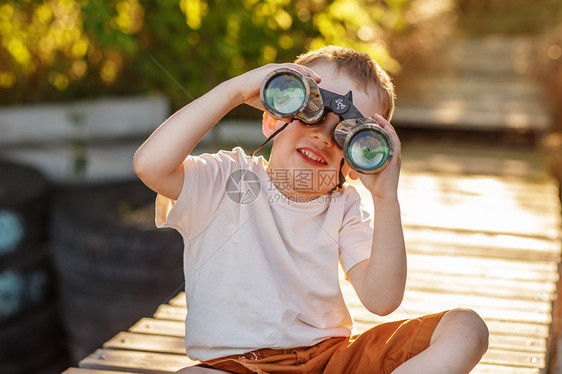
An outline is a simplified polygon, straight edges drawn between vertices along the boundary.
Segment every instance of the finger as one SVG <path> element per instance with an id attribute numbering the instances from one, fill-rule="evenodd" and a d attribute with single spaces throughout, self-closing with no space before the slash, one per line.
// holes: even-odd
<path id="1" fill-rule="evenodd" d="M 321 77 L 315 73 L 312 69 L 304 65 L 294 64 L 293 64 L 300 73 L 306 76 L 313 78 L 317 83 L 321 82 Z"/>
<path id="2" fill-rule="evenodd" d="M 385 118 L 378 114 L 373 115 L 373 119 L 377 121 L 382 128 L 386 130 L 393 139 L 393 141 L 400 143 L 399 137 L 396 130 L 393 125 L 388 122 Z"/>
<path id="3" fill-rule="evenodd" d="M 386 129 L 387 128 L 391 130 L 396 133 L 396 131 L 394 127 L 381 115 L 377 113 L 373 117 L 379 124 L 382 127 Z"/>

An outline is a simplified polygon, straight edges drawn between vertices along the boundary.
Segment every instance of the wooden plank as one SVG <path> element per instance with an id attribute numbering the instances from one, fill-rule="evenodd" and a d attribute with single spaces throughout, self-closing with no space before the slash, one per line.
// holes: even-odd
<path id="1" fill-rule="evenodd" d="M 491 333 L 496 334 L 500 334 L 511 335 L 509 334 L 519 335 L 525 337 L 537 337 L 547 339 L 549 335 L 549 325 L 529 322 L 506 321 L 500 320 L 486 319 L 485 321 Z"/>
<path id="2" fill-rule="evenodd" d="M 488 203 L 493 201 L 497 205 L 505 204 L 505 206 L 513 202 L 519 203 L 513 208 L 534 213 L 541 213 L 540 209 L 545 208 L 549 213 L 554 212 L 556 200 L 556 186 L 548 180 L 542 183 L 527 183 L 515 178 L 484 176 L 459 176 L 451 175 L 443 176 L 432 173 L 421 173 L 412 175 L 406 175 L 400 183 L 400 191 L 404 199 L 409 199 L 414 194 L 421 194 L 433 199 L 440 198 L 442 203 L 449 205 L 453 203 L 459 204 L 464 201 Z M 550 218 L 557 219 L 556 215 Z"/>
<path id="3" fill-rule="evenodd" d="M 544 353 L 547 348 L 547 339 L 532 337 L 521 335 L 503 335 L 496 333 L 491 333 L 489 340 L 489 347 L 500 350 L 517 351 L 540 353 Z"/>
<path id="4" fill-rule="evenodd" d="M 187 366 L 198 363 L 191 360 L 185 355 L 180 355 L 142 352 L 119 350 L 103 349 L 99 349 L 79 362 L 79 366 L 83 368 L 94 369 L 103 369 L 127 371 L 132 370 L 139 373 L 159 374 L 164 373 L 173 373 Z"/>
<path id="5" fill-rule="evenodd" d="M 457 307 L 457 305 L 435 305 L 419 304 L 412 306 L 406 304 L 387 316 L 382 317 L 374 315 L 365 309 L 355 308 L 351 308 L 350 312 L 355 321 L 360 322 L 372 322 L 379 323 L 389 321 L 400 320 L 408 318 L 413 318 L 424 315 L 452 309 Z M 515 322 L 523 325 L 527 324 L 530 328 L 530 332 L 536 331 L 535 325 L 549 325 L 551 321 L 551 315 L 543 313 L 535 313 L 531 311 L 517 311 L 511 312 L 505 309 L 494 309 L 475 305 L 477 306 L 464 306 L 476 311 L 487 323 L 491 321 L 502 322 Z"/>
<path id="6" fill-rule="evenodd" d="M 451 274 L 445 275 L 431 272 L 417 271 L 410 271 L 407 276 L 406 293 L 410 290 L 439 293 L 467 295 L 477 295 L 505 299 L 515 299 L 547 302 L 556 299 L 556 285 L 550 282 L 530 281 L 523 281 L 507 279 L 488 279 L 480 277 L 469 276 L 469 277 Z"/>
<path id="7" fill-rule="evenodd" d="M 181 355 L 185 355 L 185 337 L 179 337 L 141 334 L 129 332 L 121 332 L 103 344 L 103 348 L 110 349 L 116 349 L 140 351 L 158 353 L 168 353 Z"/>
<path id="8" fill-rule="evenodd" d="M 524 177 L 476 174 L 472 175 L 426 171 L 419 170 L 405 170 L 401 173 L 400 188 L 410 191 L 418 190 L 433 195 L 451 195 L 457 198 L 464 196 L 485 198 L 492 196 L 509 200 L 521 200 L 531 206 L 548 206 L 547 202 L 556 201 L 557 192 L 556 183 L 544 171 L 536 176 L 535 180 Z M 466 152 L 473 153 L 476 149 L 457 148 L 457 157 L 466 160 L 471 160 L 471 156 L 467 156 Z M 483 161 L 489 160 L 491 156 L 496 156 L 496 152 L 488 149 L 487 151 L 479 150 Z M 442 155 L 442 161 L 448 160 L 451 156 L 447 153 Z M 535 167 L 545 168 L 542 164 Z M 438 154 L 439 150 L 435 149 L 434 152 Z M 360 185 L 355 181 L 353 185 Z M 542 196 L 542 199 L 535 199 Z"/>
<path id="9" fill-rule="evenodd" d="M 400 180 L 399 191 L 410 192 L 418 192 L 424 195 L 445 197 L 445 201 L 454 200 L 462 200 L 466 198 L 478 198 L 485 201 L 492 197 L 498 199 L 509 201 L 520 201 L 524 207 L 544 207 L 550 210 L 552 207 L 551 203 L 557 203 L 557 185 L 550 178 L 546 177 L 533 181 L 526 178 L 500 176 L 494 175 L 463 175 L 452 173 L 425 172 L 419 171 L 402 171 Z M 443 161 L 451 156 L 443 156 Z M 357 182 L 353 182 L 354 186 L 360 186 Z M 486 161 L 488 157 L 483 157 L 482 162 Z"/>
<path id="10" fill-rule="evenodd" d="M 536 301 L 513 299 L 504 299 L 467 294 L 451 294 L 427 292 L 422 292 L 413 290 L 409 290 L 407 296 L 402 304 L 406 309 L 413 304 L 419 305 L 428 304 L 437 307 L 458 307 L 477 308 L 493 310 L 497 310 L 503 312 L 506 318 L 510 318 L 510 314 L 521 312 L 525 314 L 530 313 L 538 315 L 549 316 L 552 311 L 552 307 L 550 302 Z M 549 317 L 547 322 L 551 322 Z"/>
<path id="11" fill-rule="evenodd" d="M 557 194 L 542 193 L 542 198 L 533 199 L 520 197 L 516 198 L 504 197 L 508 190 L 505 185 L 493 178 L 481 177 L 479 181 L 473 178 L 457 181 L 453 179 L 448 184 L 435 176 L 426 176 L 425 180 L 420 176 L 416 176 L 415 186 L 410 189 L 404 187 L 401 181 L 399 192 L 401 207 L 408 207 L 401 212 L 405 228 L 410 226 L 452 230 L 462 232 L 474 232 L 501 235 L 513 235 L 533 238 L 560 239 L 560 229 L 559 202 L 553 198 Z M 463 194 L 451 192 L 449 189 L 461 182 L 474 185 L 474 190 Z M 373 209 L 372 202 L 364 188 L 358 187 L 365 208 L 372 213 Z M 484 189 L 487 182 L 489 189 L 496 189 L 494 193 L 487 193 Z M 544 205 L 537 205 L 535 201 L 546 201 Z M 481 193 L 476 192 L 476 188 L 480 188 Z"/>
<path id="12" fill-rule="evenodd" d="M 136 373 L 140 374 L 142 372 L 138 371 L 124 371 L 106 370 L 96 369 L 76 368 L 72 367 L 67 369 L 61 374 L 125 374 Z"/>
<path id="13" fill-rule="evenodd" d="M 185 306 L 172 305 L 168 304 L 164 304 L 159 306 L 153 317 L 157 319 L 164 320 L 180 321 L 184 322 L 187 315 L 187 310 Z"/>
<path id="14" fill-rule="evenodd" d="M 477 198 L 467 198 L 463 200 L 450 201 L 446 203 L 438 202 L 436 197 L 426 196 L 420 200 L 420 194 L 416 193 L 408 197 L 416 202 L 403 203 L 403 206 L 409 206 L 403 212 L 404 226 L 427 227 L 452 230 L 460 232 L 474 232 L 505 235 L 514 235 L 534 238 L 559 239 L 560 235 L 558 228 L 559 220 L 553 213 L 548 211 L 536 212 L 529 209 L 523 210 L 513 202 L 508 204 L 504 201 L 491 199 L 479 202 Z"/>
<path id="15" fill-rule="evenodd" d="M 556 283 L 558 279 L 557 263 L 553 262 L 541 262 L 537 261 L 531 262 L 505 260 L 503 259 L 477 258 L 469 256 L 447 256 L 413 253 L 408 253 L 408 270 L 435 272 L 441 274 L 446 274 L 470 276 L 478 276 L 489 279 L 510 279 L 522 281 L 539 281 Z"/>
<path id="16" fill-rule="evenodd" d="M 525 352 L 502 350 L 491 348 L 490 347 L 479 362 L 497 365 L 504 365 L 520 367 L 541 368 L 545 367 L 546 363 L 544 352 L 537 353 L 535 352 Z"/>
<path id="17" fill-rule="evenodd" d="M 186 306 L 186 296 L 185 291 L 181 291 L 183 292 L 180 292 L 168 302 L 172 305 Z"/>
<path id="18" fill-rule="evenodd" d="M 498 246 L 484 247 L 471 247 L 468 243 L 460 242 L 449 245 L 413 240 L 408 237 L 408 230 L 416 229 L 418 228 L 409 225 L 405 225 L 405 237 L 408 254 L 430 254 L 454 257 L 457 256 L 486 258 L 497 259 L 503 259 L 523 261 L 544 261 L 556 263 L 560 262 L 560 252 L 551 248 L 556 246 L 557 242 L 553 239 L 551 245 L 540 248 L 532 248 L 532 247 L 517 249 L 507 248 Z M 451 232 L 462 237 L 473 233 Z"/>
<path id="19" fill-rule="evenodd" d="M 409 225 L 405 225 L 404 232 L 407 248 L 409 253 L 415 252 L 453 256 L 469 256 L 483 258 L 493 258 L 526 261 L 543 261 L 560 262 L 561 245 L 560 241 L 543 238 L 537 238 L 506 234 L 501 235 L 463 230 L 447 230 Z"/>
<path id="20" fill-rule="evenodd" d="M 168 336 L 185 337 L 185 323 L 182 321 L 177 321 L 161 320 L 150 318 L 142 318 L 129 329 L 129 331 L 142 333 L 149 334 L 155 334 L 159 335 Z"/>
<path id="21" fill-rule="evenodd" d="M 541 369 L 537 368 L 519 367 L 508 365 L 496 365 L 483 363 L 479 363 L 471 372 L 471 374 L 542 374 Z"/>

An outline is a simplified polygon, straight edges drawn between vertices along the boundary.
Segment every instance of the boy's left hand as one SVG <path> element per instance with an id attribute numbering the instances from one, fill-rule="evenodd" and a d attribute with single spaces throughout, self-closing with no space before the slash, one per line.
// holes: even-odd
<path id="1" fill-rule="evenodd" d="M 385 169 L 378 173 L 374 174 L 362 174 L 352 170 L 349 175 L 351 179 L 355 179 L 359 178 L 362 183 L 372 195 L 373 199 L 397 199 L 398 182 L 401 164 L 401 142 L 393 126 L 379 114 L 375 114 L 372 118 L 376 120 L 379 124 L 382 127 L 387 131 L 391 138 L 394 153 L 392 159 Z"/>

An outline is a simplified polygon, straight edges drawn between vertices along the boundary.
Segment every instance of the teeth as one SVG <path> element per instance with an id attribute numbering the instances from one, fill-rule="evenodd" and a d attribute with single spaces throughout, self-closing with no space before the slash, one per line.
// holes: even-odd
<path id="1" fill-rule="evenodd" d="M 299 151 L 307 157 L 315 161 L 323 163 L 327 163 L 324 160 L 313 153 L 308 151 L 308 150 L 303 149 L 299 150 Z"/>

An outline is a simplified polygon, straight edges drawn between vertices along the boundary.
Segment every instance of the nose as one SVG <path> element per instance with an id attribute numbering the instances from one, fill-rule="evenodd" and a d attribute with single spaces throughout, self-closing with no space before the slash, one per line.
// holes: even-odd
<path id="1" fill-rule="evenodd" d="M 334 114 L 330 113 L 318 126 L 313 127 L 313 131 L 311 132 L 311 136 L 316 139 L 324 143 L 327 147 L 331 147 L 335 144 L 333 140 L 333 132 L 335 128 L 340 121 L 338 116 Z"/>

